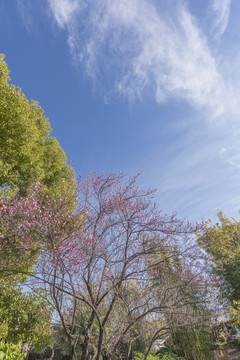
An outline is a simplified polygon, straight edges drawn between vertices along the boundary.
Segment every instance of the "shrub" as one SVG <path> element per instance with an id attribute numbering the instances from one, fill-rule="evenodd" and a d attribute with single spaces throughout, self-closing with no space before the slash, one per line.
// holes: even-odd
<path id="1" fill-rule="evenodd" d="M 21 353 L 21 349 L 22 345 L 21 343 L 17 344 L 6 343 L 3 341 L 1 341 L 0 344 L 0 360 L 22 360 L 25 358 L 26 354 L 27 353 Z"/>
<path id="2" fill-rule="evenodd" d="M 146 360 L 185 360 L 185 358 L 181 357 L 179 357 L 170 350 L 171 349 L 166 348 L 162 348 L 157 354 L 150 354 L 148 355 Z M 143 360 L 145 355 L 143 353 L 135 352 L 134 356 L 134 360 Z"/>

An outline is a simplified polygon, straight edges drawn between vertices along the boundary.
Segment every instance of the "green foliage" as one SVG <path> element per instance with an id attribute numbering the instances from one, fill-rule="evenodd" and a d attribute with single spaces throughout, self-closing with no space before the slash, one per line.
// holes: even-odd
<path id="1" fill-rule="evenodd" d="M 234 305 L 233 301 L 240 301 L 240 223 L 233 218 L 229 219 L 219 211 L 218 215 L 219 223 L 212 225 L 210 220 L 206 225 L 204 233 L 198 240 L 199 243 L 211 257 L 211 261 L 213 265 L 213 271 L 224 280 L 224 285 L 221 286 L 222 294 Z"/>
<path id="2" fill-rule="evenodd" d="M 21 89 L 10 83 L 9 71 L 4 60 L 4 55 L 0 55 L 0 166 L 0 198 L 10 199 L 16 192 L 25 196 L 29 188 L 33 181 L 39 181 L 42 185 L 42 192 L 46 192 L 52 200 L 56 200 L 68 194 L 69 199 L 73 199 L 68 203 L 68 210 L 72 211 L 75 205 L 74 199 L 71 195 L 75 192 L 76 186 L 74 172 L 71 166 L 68 165 L 66 156 L 55 137 L 50 137 L 51 129 L 50 124 L 43 111 L 36 101 L 29 101 L 23 93 Z M 21 259 L 20 252 L 14 253 L 14 248 L 11 249 L 11 257 L 9 250 L 9 229 L 4 229 L 0 219 L 0 232 L 5 235 L 1 240 L 1 262 L 5 259 L 7 264 L 13 264 Z M 26 277 L 20 275 L 7 279 L 7 275 L 1 272 L 0 279 L 4 279 L 5 283 L 11 283 L 26 280 Z M 38 258 L 38 254 L 36 252 L 35 261 L 24 259 L 22 271 L 31 270 Z M 6 251 L 4 251 L 4 243 L 6 243 Z"/>
<path id="3" fill-rule="evenodd" d="M 21 353 L 21 348 L 22 346 L 20 342 L 17 344 L 6 343 L 3 341 L 1 341 L 0 344 L 0 360 L 24 360 L 26 353 Z"/>
<path id="4" fill-rule="evenodd" d="M 134 355 L 134 360 L 144 360 L 144 354 L 139 352 L 135 352 Z M 147 357 L 147 360 L 158 360 L 160 359 L 158 355 L 149 354 Z"/>
<path id="5" fill-rule="evenodd" d="M 169 349 L 167 348 L 163 348 L 156 354 L 148 354 L 147 359 L 145 360 L 185 360 L 185 358 L 181 357 L 178 356 Z M 144 360 L 144 354 L 139 352 L 135 352 L 134 355 L 134 360 Z"/>
<path id="6" fill-rule="evenodd" d="M 203 322 L 209 316 L 209 312 L 205 304 L 204 293 L 201 286 L 199 286 L 200 281 L 195 276 L 186 265 L 186 259 L 176 255 L 172 258 L 167 258 L 164 262 L 164 266 L 158 270 L 156 269 L 152 287 L 161 287 L 172 284 L 172 287 L 177 289 L 175 296 L 177 299 L 177 310 L 165 316 L 165 321 L 170 330 L 171 349 L 177 354 L 189 360 L 211 360 L 211 344 L 212 340 L 211 335 L 211 329 L 207 326 L 204 325 L 200 326 L 198 324 Z M 176 354 L 170 354 L 175 358 Z M 177 255 L 177 248 L 175 248 L 176 253 Z M 168 353 L 166 356 L 170 356 Z"/>
<path id="7" fill-rule="evenodd" d="M 0 321 L 1 325 L 0 330 L 0 338 L 5 339 L 12 345 L 16 345 L 24 341 L 33 347 L 38 351 L 52 344 L 53 334 L 51 327 L 51 319 L 52 313 L 51 308 L 47 302 L 40 296 L 32 293 L 22 292 L 22 289 L 18 287 L 12 288 L 7 288 L 2 285 L 0 292 Z"/>
<path id="8" fill-rule="evenodd" d="M 59 200 L 67 191 L 70 195 L 76 190 L 75 175 L 73 169 L 67 163 L 67 158 L 56 138 L 50 137 L 51 129 L 50 124 L 43 111 L 37 102 L 27 99 L 21 89 L 10 83 L 9 71 L 4 60 L 4 55 L 0 55 L 0 180 L 0 198 L 11 199 L 16 193 L 25 196 L 33 180 L 42 183 L 42 191 L 48 194 L 52 201 Z M 41 297 L 31 294 L 23 293 L 19 287 L 12 288 L 19 282 L 26 281 L 26 277 L 18 274 L 8 277 L 5 273 L 1 273 L 0 280 L 1 287 L 0 292 L 0 333 L 1 339 L 6 339 L 7 345 L 3 348 L 10 354 L 21 341 L 26 341 L 34 347 L 37 352 L 52 343 L 51 320 L 51 310 L 46 302 Z M 1 258 L 2 264 L 10 264 L 12 270 L 17 260 L 23 264 L 22 271 L 31 269 L 38 259 L 38 251 L 35 257 L 30 260 L 22 258 L 20 252 L 14 254 L 14 249 L 9 249 L 10 239 L 9 229 L 2 228 L 4 224 L 0 222 L 2 249 Z M 75 205 L 73 200 L 66 211 L 72 211 Z M 20 359 L 20 355 L 13 357 L 15 359 Z M 4 241 L 7 245 L 4 253 Z"/>
<path id="9" fill-rule="evenodd" d="M 157 354 L 159 357 L 159 359 L 164 360 L 185 360 L 185 358 L 184 357 L 180 357 L 173 352 L 168 348 L 164 347 L 165 348 L 161 348 L 158 352 Z"/>
<path id="10" fill-rule="evenodd" d="M 21 89 L 10 83 L 9 71 L 4 60 L 4 55 L 0 55 L 0 164 L 0 198 L 10 198 L 17 192 L 25 197 L 31 184 L 36 181 L 40 182 L 42 191 L 48 194 L 51 200 L 57 200 L 68 194 L 69 199 L 73 199 L 68 202 L 68 210 L 72 211 L 75 205 L 73 194 L 76 189 L 75 175 L 72 167 L 67 164 L 67 158 L 56 138 L 50 137 L 51 129 L 50 124 L 43 111 L 37 102 L 28 100 L 21 90 Z M 7 242 L 7 250 L 9 249 L 9 231 L 2 228 L 3 226 L 0 220 L 0 231 L 5 235 L 1 242 Z M 11 263 L 15 262 L 15 258 L 12 249 L 11 256 Z M 29 264 L 26 260 L 24 270 L 28 269 Z M 7 251 L 6 257 L 9 261 L 9 253 Z M 1 253 L 1 258 L 4 258 L 5 254 Z M 30 264 L 34 265 L 32 259 Z M 36 253 L 36 262 L 38 257 Z M 11 284 L 13 279 L 11 276 Z"/>
<path id="11" fill-rule="evenodd" d="M 231 305 L 229 308 L 229 309 L 234 326 L 235 324 L 239 329 L 240 327 L 240 300 L 238 301 L 233 301 L 232 307 Z"/>
<path id="12" fill-rule="evenodd" d="M 37 102 L 28 100 L 21 90 L 21 89 L 10 83 L 9 71 L 4 60 L 4 55 L 0 55 L 0 93 L 1 91 L 0 103 L 0 189 L 5 190 L 10 188 L 13 192 L 19 190 L 24 193 L 34 179 L 45 185 L 46 192 L 57 197 L 61 194 L 62 181 L 65 180 L 67 187 L 75 188 L 74 172 L 71 166 L 67 165 L 67 158 L 56 138 L 50 137 L 51 129 L 48 119 L 44 116 L 44 112 Z"/>
<path id="13" fill-rule="evenodd" d="M 184 327 L 174 331 L 171 335 L 171 348 L 180 356 L 184 356 L 188 360 L 210 360 L 213 358 L 212 347 L 212 332 L 211 328 L 205 325 L 199 326 L 196 325 L 191 327 Z"/>

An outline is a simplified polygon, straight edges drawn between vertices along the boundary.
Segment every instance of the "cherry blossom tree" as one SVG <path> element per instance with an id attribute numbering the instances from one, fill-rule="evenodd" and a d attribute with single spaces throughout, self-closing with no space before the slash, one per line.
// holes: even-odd
<path id="1" fill-rule="evenodd" d="M 179 313 L 191 300 L 190 288 L 197 282 L 203 284 L 198 288 L 202 295 L 201 302 L 204 297 L 205 281 L 198 268 L 197 275 L 193 268 L 196 264 L 196 250 L 192 239 L 200 225 L 177 219 L 176 215 L 163 214 L 154 202 L 155 190 L 140 190 L 137 185 L 137 176 L 127 180 L 122 174 L 91 174 L 84 179 L 79 180 L 75 211 L 71 213 L 67 211 L 68 196 L 52 203 L 37 185 L 30 190 L 29 197 L 0 202 L 0 211 L 4 220 L 1 232 L 1 241 L 0 253 L 8 251 L 15 255 L 9 257 L 9 261 L 1 263 L 1 273 L 11 276 L 18 272 L 30 276 L 29 284 L 36 292 L 38 286 L 45 286 L 47 294 L 58 315 L 69 342 L 69 351 L 72 359 L 76 358 L 76 347 L 80 341 L 81 351 L 81 360 L 87 359 L 91 345 L 91 337 L 94 329 L 97 347 L 94 355 L 96 360 L 102 356 L 107 359 L 114 359 L 121 344 L 143 319 L 157 326 L 163 323 L 168 314 Z M 76 315 L 82 307 L 85 312 L 85 321 L 79 325 Z M 178 269 L 176 258 L 185 260 L 185 268 Z M 38 262 L 33 268 L 29 264 L 34 261 L 36 254 L 40 257 Z M 157 287 L 153 284 L 160 273 L 161 279 Z M 6 232 L 9 237 L 9 243 L 3 242 Z M 174 276 L 170 276 L 170 262 L 174 271 Z M 163 278 L 168 272 L 171 282 Z M 153 340 L 159 339 L 153 330 Z M 187 266 L 191 255 L 191 269 Z M 17 262 L 16 253 L 21 254 Z M 173 281 L 179 276 L 180 281 Z M 12 262 L 16 258 L 14 268 Z M 122 316 L 118 315 L 121 308 Z"/>

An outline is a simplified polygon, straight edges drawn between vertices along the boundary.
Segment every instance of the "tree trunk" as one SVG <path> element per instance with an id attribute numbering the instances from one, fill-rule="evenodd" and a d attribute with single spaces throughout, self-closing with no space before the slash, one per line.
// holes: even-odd
<path id="1" fill-rule="evenodd" d="M 82 350 L 81 360 L 86 360 L 87 358 L 87 353 L 89 341 L 89 336 L 91 332 L 93 324 L 95 317 L 95 312 L 92 312 L 87 329 L 85 334 L 84 341 L 83 345 Z"/>
<path id="2" fill-rule="evenodd" d="M 53 360 L 54 356 L 54 345 L 52 349 L 52 353 L 50 359 L 51 360 Z"/>
<path id="3" fill-rule="evenodd" d="M 68 336 L 69 346 L 70 360 L 75 360 L 75 346 L 74 341 L 71 336 Z"/>
<path id="4" fill-rule="evenodd" d="M 106 351 L 104 350 L 102 353 L 102 360 L 109 360 L 109 357 Z"/>
<path id="5" fill-rule="evenodd" d="M 103 330 L 101 326 L 99 330 L 99 335 L 98 346 L 96 360 L 100 360 L 101 350 L 102 350 L 103 336 Z"/>

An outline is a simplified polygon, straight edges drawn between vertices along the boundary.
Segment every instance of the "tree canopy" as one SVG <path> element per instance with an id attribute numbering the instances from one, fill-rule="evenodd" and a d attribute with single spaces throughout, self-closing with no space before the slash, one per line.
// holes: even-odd
<path id="1" fill-rule="evenodd" d="M 24 193 L 34 179 L 42 183 L 50 194 L 56 196 L 62 185 L 63 180 L 71 187 L 75 187 L 74 172 L 71 166 L 67 164 L 67 158 L 64 152 L 56 138 L 51 136 L 51 126 L 42 109 L 36 101 L 28 100 L 20 88 L 10 83 L 9 71 L 3 55 L 0 55 L 0 91 L 1 93 L 0 102 L 0 186 L 1 190 L 8 188 L 18 190 Z"/>
<path id="2" fill-rule="evenodd" d="M 21 211 L 23 211 L 26 205 L 25 201 L 30 195 L 34 187 L 33 183 L 41 183 L 41 190 L 47 197 L 49 202 L 59 201 L 63 194 L 74 194 L 76 185 L 73 168 L 67 162 L 67 157 L 55 137 L 51 137 L 51 126 L 42 109 L 36 101 L 28 100 L 21 89 L 10 83 L 9 71 L 4 59 L 4 55 L 0 55 L 0 90 L 1 94 L 0 101 L 0 201 L 12 202 L 15 197 L 22 196 Z M 0 358 L 2 353 L 19 353 L 12 358 L 20 358 L 21 343 L 25 341 L 37 351 L 51 344 L 52 340 L 51 330 L 52 314 L 50 305 L 42 297 L 32 293 L 26 294 L 17 284 L 27 280 L 27 276 L 22 273 L 32 270 L 37 261 L 41 250 L 33 237 L 30 245 L 25 235 L 22 243 L 18 242 L 18 249 L 12 246 L 12 235 L 5 223 L 6 214 L 1 213 L 0 222 L 1 246 L 1 264 L 14 270 L 14 276 L 0 272 L 0 315 L 1 329 Z M 21 218 L 15 218 L 16 224 L 15 231 L 19 234 L 24 224 Z M 74 200 L 62 211 L 66 214 L 71 213 L 75 205 Z M 41 213 L 42 209 L 40 207 L 37 212 Z"/>
<path id="3" fill-rule="evenodd" d="M 8 343 L 15 344 L 22 343 L 23 341 L 27 341 L 29 346 L 34 347 L 36 351 L 40 351 L 48 346 L 52 344 L 53 333 L 51 325 L 52 321 L 52 307 L 39 295 L 32 293 L 23 292 L 21 288 L 18 287 L 12 288 L 1 286 L 0 295 L 0 300 L 1 304 L 0 309 L 0 318 L 1 326 L 0 333 L 1 339 L 7 339 Z"/>
<path id="4" fill-rule="evenodd" d="M 224 282 L 222 286 L 223 295 L 228 298 L 231 302 L 240 300 L 240 284 L 239 280 L 240 276 L 240 262 L 239 258 L 240 250 L 240 224 L 236 219 L 232 218 L 230 219 L 221 212 L 218 213 L 219 222 L 212 226 L 211 221 L 206 223 L 205 230 L 202 236 L 199 237 L 198 242 L 210 256 L 209 260 L 212 264 L 213 270 Z"/>
<path id="5" fill-rule="evenodd" d="M 21 89 L 10 83 L 9 69 L 4 59 L 4 55 L 0 55 L 0 91 L 1 91 L 0 104 L 0 197 L 4 198 L 9 193 L 13 195 L 17 192 L 26 198 L 31 190 L 30 185 L 34 182 L 41 182 L 41 191 L 49 195 L 51 199 L 58 199 L 62 197 L 63 193 L 66 195 L 66 188 L 68 193 L 74 193 L 76 185 L 74 171 L 72 167 L 67 164 L 67 158 L 56 138 L 50 136 L 51 130 L 51 126 L 42 109 L 37 102 L 27 99 Z M 0 219 L 0 229 L 4 236 L 2 240 L 6 246 L 9 242 L 11 236 L 8 229 L 4 228 L 4 219 Z M 18 251 L 15 255 L 11 253 L 6 252 L 1 254 L 7 263 L 11 262 L 17 264 L 16 259 L 22 256 Z M 25 265 L 27 269 L 36 262 L 38 253 L 35 251 L 35 261 L 31 258 L 25 259 Z M 68 208 L 66 211 L 73 209 L 75 204 L 68 202 Z M 34 248 L 34 244 L 32 244 L 32 251 Z"/>

